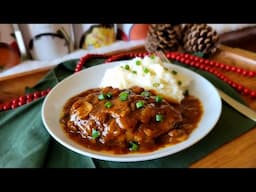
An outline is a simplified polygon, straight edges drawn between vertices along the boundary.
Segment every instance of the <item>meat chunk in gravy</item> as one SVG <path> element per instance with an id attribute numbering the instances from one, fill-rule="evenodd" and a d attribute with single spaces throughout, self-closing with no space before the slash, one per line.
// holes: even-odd
<path id="1" fill-rule="evenodd" d="M 81 139 L 85 142 L 87 147 L 97 149 L 111 150 L 117 153 L 127 153 L 132 143 L 136 143 L 137 147 L 139 147 L 140 151 L 147 151 L 157 145 L 157 142 L 163 142 L 160 140 L 166 140 L 166 137 L 171 137 L 171 131 L 181 125 L 183 120 L 181 107 L 177 105 L 172 105 L 166 100 L 164 98 L 156 99 L 157 95 L 152 92 L 146 91 L 142 88 L 138 87 L 134 87 L 128 90 L 122 90 L 110 87 L 108 87 L 101 89 L 91 89 L 69 100 L 64 108 L 64 115 L 62 120 L 65 130 L 74 135 L 79 135 Z M 123 93 L 125 97 L 120 97 Z"/>

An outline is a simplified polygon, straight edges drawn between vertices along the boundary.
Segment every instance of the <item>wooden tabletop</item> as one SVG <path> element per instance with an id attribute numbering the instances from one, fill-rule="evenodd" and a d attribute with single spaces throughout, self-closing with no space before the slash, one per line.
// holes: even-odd
<path id="1" fill-rule="evenodd" d="M 219 148 L 202 159 L 195 163 L 190 167 L 195 168 L 243 168 L 256 167 L 256 127 L 246 133 Z M 45 70 L 15 78 L 5 80 L 0 82 L 0 103 L 13 99 L 19 96 L 24 94 L 25 87 L 31 87 L 35 85 L 49 70 Z M 252 69 L 256 70 L 256 53 L 250 52 L 240 49 L 232 48 L 225 46 L 220 46 L 220 51 L 211 59 L 221 62 L 232 65 L 241 66 L 248 69 Z M 241 83 L 245 86 L 249 87 L 256 90 L 256 78 L 248 78 L 229 72 L 225 72 L 229 77 Z M 245 101 L 252 109 L 256 110 L 256 99 L 252 99 L 246 96 L 242 95 L 242 97 Z M 138 51 L 139 49 L 133 50 Z"/>

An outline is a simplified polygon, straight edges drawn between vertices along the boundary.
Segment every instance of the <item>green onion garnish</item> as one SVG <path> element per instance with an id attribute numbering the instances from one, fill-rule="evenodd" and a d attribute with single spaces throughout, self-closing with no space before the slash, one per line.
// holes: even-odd
<path id="1" fill-rule="evenodd" d="M 150 55 L 150 58 L 153 59 L 155 58 L 155 55 L 151 54 L 153 55 Z"/>
<path id="2" fill-rule="evenodd" d="M 105 98 L 105 94 L 101 93 L 102 94 L 98 95 L 98 99 L 100 100 L 104 100 Z"/>
<path id="3" fill-rule="evenodd" d="M 119 95 L 119 99 L 122 101 L 124 101 L 128 100 L 129 93 L 127 91 L 123 91 L 125 92 L 121 92 Z"/>
<path id="4" fill-rule="evenodd" d="M 162 97 L 160 96 L 156 96 L 155 99 L 155 101 L 159 103 L 162 102 Z"/>
<path id="5" fill-rule="evenodd" d="M 151 96 L 151 93 L 148 91 L 145 91 L 141 92 L 141 95 L 145 97 L 147 97 Z"/>
<path id="6" fill-rule="evenodd" d="M 129 65 L 125 65 L 125 69 L 128 70 L 130 69 L 130 66 Z"/>
<path id="7" fill-rule="evenodd" d="M 141 61 L 139 60 L 137 60 L 136 63 L 136 65 L 139 65 L 137 66 L 141 65 Z"/>
<path id="8" fill-rule="evenodd" d="M 92 129 L 92 138 L 95 139 L 99 137 L 100 136 L 100 132 L 95 129 Z"/>
<path id="9" fill-rule="evenodd" d="M 163 115 L 159 114 L 158 113 L 155 117 L 155 119 L 157 122 L 161 122 L 163 119 Z"/>
<path id="10" fill-rule="evenodd" d="M 112 98 L 112 93 L 107 93 L 106 96 L 108 99 Z"/>
<path id="11" fill-rule="evenodd" d="M 145 67 L 143 69 L 144 74 L 145 73 L 149 73 L 149 69 Z"/>
<path id="12" fill-rule="evenodd" d="M 178 85 L 181 85 L 182 83 L 182 81 L 178 81 Z"/>
<path id="13" fill-rule="evenodd" d="M 129 143 L 129 150 L 132 151 L 137 151 L 139 148 L 139 146 L 137 142 L 132 141 L 130 142 Z"/>
<path id="14" fill-rule="evenodd" d="M 136 102 L 136 108 L 138 109 L 143 107 L 144 106 L 144 102 L 143 101 L 140 101 Z"/>
<path id="15" fill-rule="evenodd" d="M 178 73 L 177 71 L 173 70 L 172 69 L 172 74 L 175 75 Z"/>
<path id="16" fill-rule="evenodd" d="M 103 105 L 107 108 L 111 108 L 113 104 L 109 101 L 108 101 Z"/>

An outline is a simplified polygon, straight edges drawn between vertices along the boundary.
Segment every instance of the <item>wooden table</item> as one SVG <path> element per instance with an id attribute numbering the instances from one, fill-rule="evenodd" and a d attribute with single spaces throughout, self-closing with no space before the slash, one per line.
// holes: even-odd
<path id="1" fill-rule="evenodd" d="M 237 167 L 241 168 L 256 167 L 256 128 L 254 128 L 249 131 L 236 139 L 224 145 L 208 155 L 204 158 L 199 161 L 194 163 L 191 167 L 196 168 L 232 168 Z M 24 94 L 24 89 L 26 86 L 30 87 L 35 85 L 48 71 L 48 70 L 31 74 L 27 74 L 27 75 L 2 81 L 0 81 L 0 103 L 10 100 Z M 239 66 L 243 66 L 245 68 L 252 69 L 256 70 L 256 54 L 251 52 L 240 49 L 231 48 L 226 46 L 220 46 L 220 52 L 214 55 L 212 59 L 228 64 Z M 231 78 L 232 78 L 246 86 L 250 87 L 256 90 L 256 78 L 247 78 L 231 73 L 227 72 L 226 74 Z M 254 100 L 246 96 L 242 96 L 246 102 L 252 109 L 256 110 L 256 99 Z M 143 48 L 134 50 L 134 51 L 143 50 Z"/>

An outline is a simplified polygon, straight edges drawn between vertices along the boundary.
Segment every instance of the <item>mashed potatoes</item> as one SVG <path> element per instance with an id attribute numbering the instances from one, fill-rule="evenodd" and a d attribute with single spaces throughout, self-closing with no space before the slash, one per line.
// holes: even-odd
<path id="1" fill-rule="evenodd" d="M 154 90 L 157 94 L 169 99 L 170 100 L 179 104 L 184 97 L 184 92 L 187 90 L 191 80 L 177 71 L 172 69 L 170 64 L 167 69 L 158 57 L 151 57 L 147 56 L 143 58 L 135 58 L 122 64 L 122 65 L 108 69 L 105 73 L 101 83 L 100 87 L 110 86 L 121 89 L 126 89 L 135 86 L 139 86 L 145 89 L 150 90 Z"/>

